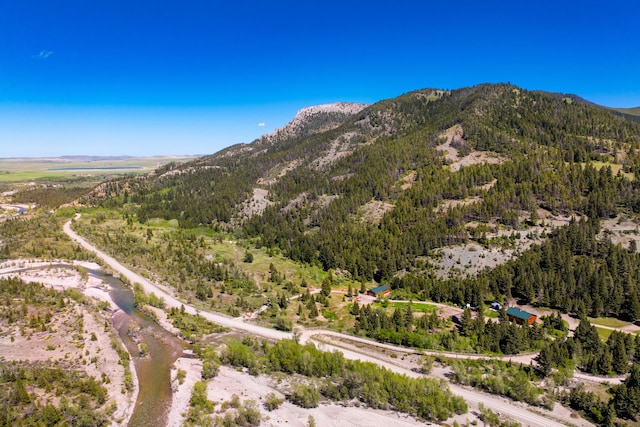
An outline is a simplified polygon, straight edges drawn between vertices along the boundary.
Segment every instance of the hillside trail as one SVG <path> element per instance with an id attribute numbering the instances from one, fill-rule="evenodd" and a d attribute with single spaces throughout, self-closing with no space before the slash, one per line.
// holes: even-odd
<path id="1" fill-rule="evenodd" d="M 301 330 L 300 335 L 295 337 L 293 332 L 283 332 L 246 322 L 239 318 L 235 318 L 218 313 L 200 310 L 187 303 L 180 301 L 172 292 L 134 272 L 120 263 L 112 257 L 99 249 L 73 231 L 71 227 L 72 220 L 68 220 L 63 226 L 63 230 L 70 238 L 88 251 L 92 252 L 110 268 L 131 282 L 140 284 L 146 293 L 153 293 L 160 297 L 164 300 L 166 308 L 178 308 L 183 307 L 188 314 L 199 315 L 210 321 L 226 327 L 247 332 L 253 335 L 273 340 L 290 339 L 298 339 L 303 342 L 311 341 L 314 335 L 329 334 L 347 339 L 355 338 L 349 335 L 326 330 Z M 449 383 L 449 388 L 454 394 L 462 397 L 469 405 L 471 410 L 478 410 L 480 403 L 485 407 L 523 424 L 533 427 L 564 427 L 568 423 L 583 426 L 592 426 L 592 424 L 572 414 L 557 404 L 555 411 L 547 411 L 540 408 L 533 408 L 519 402 L 515 402 L 475 390 Z M 365 352 L 358 352 L 318 341 L 314 341 L 317 347 L 324 351 L 337 351 L 343 354 L 345 358 L 355 360 L 368 361 L 397 373 L 413 378 L 423 377 L 424 375 L 412 370 L 387 361 Z M 368 345 L 383 346 L 373 341 L 365 340 Z M 397 349 L 408 350 L 396 346 Z M 81 215 L 76 214 L 76 220 Z M 463 357 L 472 355 L 459 355 Z M 561 422 L 555 420 L 560 418 Z"/>

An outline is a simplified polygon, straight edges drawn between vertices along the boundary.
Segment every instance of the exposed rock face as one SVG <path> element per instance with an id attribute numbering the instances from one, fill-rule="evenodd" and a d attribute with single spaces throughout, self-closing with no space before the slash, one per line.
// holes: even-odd
<path id="1" fill-rule="evenodd" d="M 261 137 L 256 142 L 259 144 L 272 144 L 280 140 L 308 135 L 325 131 L 335 128 L 344 123 L 344 121 L 361 111 L 369 105 L 364 104 L 342 102 L 302 108 L 296 115 L 293 120 L 283 127 Z"/>

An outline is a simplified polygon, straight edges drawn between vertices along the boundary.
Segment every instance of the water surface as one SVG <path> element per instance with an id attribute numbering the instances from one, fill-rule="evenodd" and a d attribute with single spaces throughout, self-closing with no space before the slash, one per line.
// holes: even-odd
<path id="1" fill-rule="evenodd" d="M 177 358 L 181 356 L 186 347 L 185 343 L 164 329 L 135 307 L 133 293 L 123 282 L 112 276 L 96 271 L 89 272 L 98 276 L 111 286 L 110 295 L 115 304 L 122 310 L 113 319 L 114 325 L 132 357 L 135 365 L 139 386 L 139 392 L 134 411 L 128 425 L 132 427 L 153 427 L 166 425 L 168 412 L 171 403 L 172 395 L 170 379 L 170 369 Z M 139 343 L 145 343 L 147 347 L 147 355 L 142 358 L 139 354 Z"/>

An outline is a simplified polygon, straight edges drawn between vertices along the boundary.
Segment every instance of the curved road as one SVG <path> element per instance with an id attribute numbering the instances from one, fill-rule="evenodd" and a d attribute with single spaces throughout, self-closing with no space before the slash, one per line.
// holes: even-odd
<path id="1" fill-rule="evenodd" d="M 89 251 L 94 253 L 107 265 L 132 283 L 139 283 L 147 294 L 153 293 L 158 296 L 164 299 L 165 306 L 169 308 L 175 307 L 180 308 L 183 304 L 186 312 L 193 315 L 198 314 L 210 321 L 229 328 L 240 329 L 261 337 L 272 339 L 289 339 L 293 338 L 293 334 L 279 331 L 244 322 L 240 319 L 213 312 L 201 311 L 190 305 L 184 303 L 165 290 L 149 280 L 125 267 L 112 257 L 94 246 L 76 233 L 71 228 L 71 221 L 68 221 L 63 228 L 65 233 L 73 240 Z"/>
<path id="2" fill-rule="evenodd" d="M 167 308 L 185 306 L 185 311 L 193 315 L 198 314 L 206 319 L 226 327 L 245 331 L 251 334 L 270 339 L 294 339 L 294 334 L 275 330 L 245 322 L 238 318 L 233 318 L 222 314 L 206 311 L 201 311 L 190 305 L 184 303 L 156 284 L 125 267 L 112 257 L 94 246 L 71 229 L 72 219 L 64 224 L 63 230 L 70 238 L 89 251 L 94 253 L 109 267 L 120 274 L 132 283 L 139 283 L 146 293 L 153 293 L 164 299 Z M 449 383 L 450 390 L 455 394 L 464 398 L 471 408 L 477 409 L 480 403 L 495 412 L 501 413 L 525 426 L 538 427 L 566 427 L 566 424 L 557 421 L 533 411 L 521 404 L 488 394 Z M 415 378 L 423 375 L 410 370 L 368 355 L 320 342 L 314 342 L 318 348 L 327 351 L 340 351 L 346 358 L 372 362 L 395 372 Z M 324 330 L 304 330 L 300 337 L 305 341 L 310 340 L 316 334 L 330 334 L 353 340 L 352 336 Z M 592 425 L 583 420 L 575 419 L 569 421 L 575 423 L 582 421 L 581 425 Z M 369 345 L 380 345 L 373 341 L 365 340 Z M 80 214 L 75 217 L 79 218 Z"/>

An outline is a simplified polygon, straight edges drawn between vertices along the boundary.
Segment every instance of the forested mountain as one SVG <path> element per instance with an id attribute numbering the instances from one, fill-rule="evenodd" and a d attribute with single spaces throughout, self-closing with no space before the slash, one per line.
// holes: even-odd
<path id="1" fill-rule="evenodd" d="M 594 243 L 603 241 L 599 221 L 640 212 L 640 125 L 621 114 L 590 103 L 575 96 L 524 90 L 508 84 L 489 84 L 449 91 L 426 88 L 371 105 L 343 104 L 304 111 L 287 127 L 246 145 L 238 145 L 188 163 L 166 165 L 147 177 L 106 183 L 91 195 L 93 201 L 107 205 L 125 204 L 141 223 L 153 218 L 177 219 L 182 227 L 206 226 L 234 231 L 240 237 L 254 239 L 256 246 L 276 247 L 292 259 L 344 271 L 361 280 L 394 280 L 394 285 L 435 299 L 469 301 L 470 289 L 479 286 L 483 292 L 517 295 L 559 306 L 562 295 L 539 284 L 506 284 L 483 275 L 464 285 L 445 287 L 429 267 L 439 248 L 476 242 L 486 246 L 501 240 L 506 246 L 519 233 L 527 234 L 533 242 L 542 243 L 557 218 L 575 218 L 584 224 L 554 239 L 578 241 L 585 246 L 569 246 L 563 255 L 574 271 L 550 270 L 548 280 L 553 283 L 579 278 L 575 269 L 595 269 L 594 273 L 618 279 L 622 268 L 630 269 L 634 277 L 640 277 L 635 244 L 629 254 Z M 630 316 L 634 309 L 623 297 L 638 294 L 637 282 L 620 284 L 621 296 L 610 306 L 592 294 L 586 305 L 567 308 Z M 529 263 L 549 263 L 547 251 L 555 250 L 552 242 L 521 258 Z M 600 257 L 602 264 L 580 267 L 581 257 Z M 510 264 L 494 274 L 506 275 L 504 268 L 522 272 L 526 267 Z M 610 267 L 613 256 L 625 267 Z"/>

